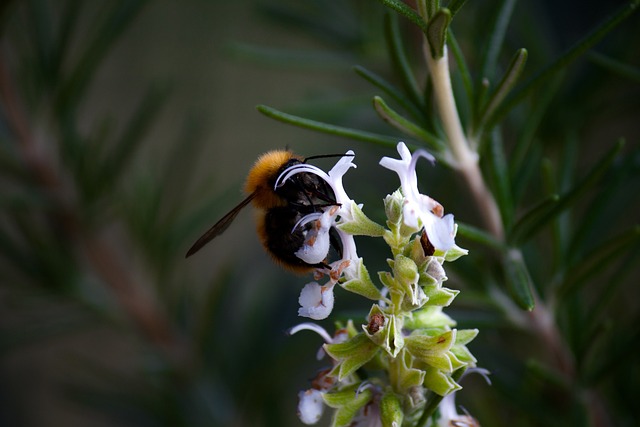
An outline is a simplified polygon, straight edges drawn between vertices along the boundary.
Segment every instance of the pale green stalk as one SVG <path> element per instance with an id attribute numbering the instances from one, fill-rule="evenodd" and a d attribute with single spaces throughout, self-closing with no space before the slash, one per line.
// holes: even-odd
<path id="1" fill-rule="evenodd" d="M 504 239 L 504 230 L 498 207 L 492 194 L 487 187 L 479 166 L 479 156 L 467 139 L 460 120 L 453 93 L 449 70 L 447 48 L 445 44 L 442 58 L 434 59 L 431 55 L 428 43 L 425 38 L 423 45 L 423 50 L 433 83 L 435 102 L 437 106 L 449 144 L 451 157 L 450 164 L 462 174 L 479 208 L 480 213 L 492 234 L 501 241 Z"/>

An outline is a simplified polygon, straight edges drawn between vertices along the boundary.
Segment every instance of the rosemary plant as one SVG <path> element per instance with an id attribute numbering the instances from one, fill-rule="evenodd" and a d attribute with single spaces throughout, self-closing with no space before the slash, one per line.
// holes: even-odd
<path id="1" fill-rule="evenodd" d="M 261 0 L 257 2 L 181 2 L 179 6 L 157 0 L 11 0 L 0 5 L 0 424 L 26 426 L 79 425 L 251 426 L 317 424 L 340 426 L 633 426 L 640 418 L 635 398 L 640 377 L 636 347 L 640 337 L 638 291 L 640 148 L 640 69 L 637 0 L 606 2 L 467 1 L 463 0 Z M 278 148 L 293 145 L 300 154 L 349 153 L 326 172 L 316 166 L 293 172 L 315 173 L 331 187 L 337 200 L 302 221 L 314 226 L 299 256 L 324 259 L 331 239 L 339 239 L 341 252 L 311 279 L 278 274 L 238 225 L 229 239 L 187 263 L 182 256 L 192 239 L 233 203 L 231 193 L 216 192 L 213 177 L 252 161 L 244 153 Z M 176 91 L 198 72 L 181 62 L 187 56 L 208 57 L 216 54 L 180 46 L 180 72 L 170 85 L 151 79 L 111 105 L 108 82 L 127 85 L 110 63 L 124 43 L 143 40 L 149 26 L 168 36 L 191 30 L 192 40 L 213 39 L 249 16 L 248 7 L 260 11 L 246 27 L 241 25 L 222 62 L 255 71 L 255 88 L 271 89 L 270 96 L 290 94 L 289 77 L 299 75 L 314 96 L 276 107 L 260 104 L 260 114 L 301 129 L 288 141 L 251 126 L 245 113 L 233 123 L 235 139 L 202 126 L 204 120 L 173 107 Z M 268 36 L 255 43 L 253 28 L 275 22 L 269 31 L 295 47 L 278 48 Z M 155 13 L 192 10 L 186 25 L 154 20 Z M 232 93 L 252 103 L 279 103 L 238 86 Z M 212 97 L 213 111 L 233 111 L 230 101 Z M 167 47 L 147 40 L 138 56 Z M 262 75 L 270 66 L 284 90 Z M 341 84 L 326 87 L 319 75 L 329 74 Z M 244 131 L 262 145 L 245 148 Z"/>

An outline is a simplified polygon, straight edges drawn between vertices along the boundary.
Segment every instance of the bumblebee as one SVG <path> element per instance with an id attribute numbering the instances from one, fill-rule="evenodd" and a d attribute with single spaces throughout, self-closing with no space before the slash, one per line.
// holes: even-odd
<path id="1" fill-rule="evenodd" d="M 251 203 L 258 210 L 257 221 L 257 233 L 264 248 L 279 265 L 298 273 L 305 273 L 317 268 L 328 268 L 326 260 L 316 264 L 310 264 L 297 257 L 295 253 L 303 246 L 307 232 L 312 225 L 298 226 L 300 220 L 308 214 L 321 212 L 324 208 L 338 205 L 332 188 L 324 179 L 317 175 L 307 172 L 301 172 L 294 174 L 284 181 L 276 182 L 287 169 L 317 158 L 344 156 L 344 155 L 324 155 L 302 158 L 287 150 L 274 150 L 260 156 L 249 172 L 244 189 L 248 196 L 223 217 L 199 238 L 187 252 L 186 257 L 191 256 L 213 239 L 223 233 L 238 215 L 241 210 Z M 329 232 L 331 246 L 341 255 L 342 247 L 333 227 Z"/>

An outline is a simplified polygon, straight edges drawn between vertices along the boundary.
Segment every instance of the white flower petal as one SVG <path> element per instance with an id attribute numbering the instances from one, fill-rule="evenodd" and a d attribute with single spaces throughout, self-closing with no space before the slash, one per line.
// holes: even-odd
<path id="1" fill-rule="evenodd" d="M 298 416 L 303 423 L 309 425 L 317 423 L 320 419 L 324 410 L 324 403 L 322 398 L 322 394 L 319 390 L 313 389 L 299 392 Z"/>
<path id="2" fill-rule="evenodd" d="M 417 229 L 419 226 L 418 220 L 420 217 L 421 211 L 419 205 L 412 201 L 407 198 L 403 206 L 403 219 L 406 226 Z"/>
<path id="3" fill-rule="evenodd" d="M 350 168 L 354 168 L 358 167 L 353 162 L 353 158 L 354 152 L 350 149 L 334 166 L 328 173 L 329 179 L 327 180 L 334 192 L 336 198 L 336 202 L 344 206 L 349 206 L 351 200 L 346 193 L 343 186 L 342 178 Z"/>
<path id="4" fill-rule="evenodd" d="M 329 333 L 322 327 L 314 323 L 309 322 L 305 322 L 295 326 L 291 328 L 287 331 L 289 335 L 293 335 L 302 330 L 309 330 L 315 332 L 323 338 L 325 342 L 329 344 L 332 343 L 333 339 Z"/>
<path id="5" fill-rule="evenodd" d="M 454 236 L 455 230 L 453 215 L 449 214 L 441 218 L 437 217 L 434 213 L 429 212 L 422 217 L 427 236 L 431 244 L 437 249 L 445 251 L 453 247 L 455 244 Z"/>
<path id="6" fill-rule="evenodd" d="M 301 306 L 298 311 L 299 316 L 306 317 L 316 320 L 322 320 L 329 316 L 333 308 L 334 303 L 333 286 L 321 286 L 315 282 L 310 282 L 302 290 L 299 297 L 299 303 Z"/>
<path id="7" fill-rule="evenodd" d="M 306 232 L 305 241 L 301 248 L 295 252 L 296 256 L 308 264 L 317 264 L 323 262 L 327 257 L 330 247 L 330 242 L 329 231 L 333 223 L 333 217 L 329 209 L 319 216 L 315 213 L 309 214 L 299 222 L 296 226 L 301 223 L 306 224 L 311 220 L 304 220 L 308 217 L 317 218 L 313 227 Z"/>
<path id="8" fill-rule="evenodd" d="M 342 260 L 357 260 L 358 258 L 357 250 L 354 237 L 351 235 L 341 230 L 336 228 L 337 233 L 341 239 L 342 247 Z"/>

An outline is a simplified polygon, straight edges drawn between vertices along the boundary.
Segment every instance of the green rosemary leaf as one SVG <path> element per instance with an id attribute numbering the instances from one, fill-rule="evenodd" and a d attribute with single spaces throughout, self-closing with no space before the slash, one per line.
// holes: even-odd
<path id="1" fill-rule="evenodd" d="M 632 66 L 610 57 L 596 52 L 590 52 L 588 55 L 588 59 L 592 62 L 606 69 L 615 74 L 633 81 L 640 84 L 640 68 Z"/>
<path id="2" fill-rule="evenodd" d="M 516 243 L 522 243 L 531 237 L 537 232 L 546 224 L 553 219 L 573 203 L 589 189 L 596 185 L 605 172 L 608 170 L 616 156 L 624 145 L 624 141 L 621 140 L 610 149 L 585 177 L 585 178 L 559 198 L 556 203 L 549 205 L 547 210 L 541 209 L 536 211 L 535 217 L 528 215 L 523 216 L 518 223 L 514 225 L 511 240 Z"/>
<path id="3" fill-rule="evenodd" d="M 87 37 L 88 40 L 81 53 L 77 62 L 71 69 L 73 70 L 68 78 L 62 82 L 56 101 L 57 106 L 64 112 L 79 102 L 99 65 L 101 64 L 109 50 L 141 10 L 148 0 L 121 1 L 116 3 L 105 18 L 99 17 L 94 25 L 90 27 L 96 29 L 92 36 Z"/>
<path id="4" fill-rule="evenodd" d="M 481 60 L 481 71 L 480 78 L 485 78 L 492 80 L 494 76 L 498 61 L 498 57 L 502 48 L 509 23 L 517 0 L 503 0 L 497 8 L 494 24 L 489 34 L 487 47 L 484 50 Z"/>
<path id="5" fill-rule="evenodd" d="M 607 335 L 608 340 L 603 346 L 599 356 L 593 359 L 597 361 L 594 367 L 582 373 L 584 383 L 588 385 L 598 383 L 606 376 L 617 370 L 624 369 L 630 369 L 629 366 L 634 360 L 633 358 L 637 356 L 637 352 L 632 350 L 635 346 L 640 338 L 640 329 L 636 328 L 624 333 Z M 634 325 L 638 325 L 637 318 L 635 322 L 631 321 Z"/>
<path id="6" fill-rule="evenodd" d="M 511 176 L 513 181 L 523 167 L 525 160 L 530 161 L 531 157 L 529 154 L 531 151 L 532 143 L 539 125 L 547 112 L 550 102 L 557 92 L 560 86 L 561 76 L 556 76 L 549 84 L 540 89 L 540 95 L 533 103 L 530 111 L 522 128 L 522 132 L 518 138 L 509 162 Z M 521 188 L 525 188 L 523 184 Z M 513 194 L 520 194 L 518 192 Z"/>
<path id="7" fill-rule="evenodd" d="M 500 105 L 505 98 L 514 86 L 521 74 L 526 64 L 528 54 L 526 49 L 519 49 L 513 57 L 503 77 L 494 91 L 481 114 L 477 127 L 476 132 L 481 132 L 486 124 L 486 121 Z"/>
<path id="8" fill-rule="evenodd" d="M 505 277 L 513 300 L 522 309 L 529 311 L 533 310 L 535 306 L 535 300 L 533 294 L 533 283 L 526 264 L 522 255 L 522 252 L 518 249 L 510 249 L 505 254 L 504 261 Z"/>
<path id="9" fill-rule="evenodd" d="M 525 214 L 523 214 L 519 220 L 513 225 L 508 237 L 508 241 L 513 242 L 517 242 L 524 231 L 523 230 L 527 229 L 537 222 L 557 204 L 560 199 L 560 196 L 556 194 L 552 194 L 541 201 L 528 210 Z"/>
<path id="10" fill-rule="evenodd" d="M 606 242 L 592 251 L 565 275 L 566 279 L 558 289 L 558 294 L 562 297 L 577 291 L 581 288 L 591 283 L 594 278 L 601 274 L 613 263 L 640 241 L 640 226 L 637 225 L 632 228 L 623 232 L 619 235 L 610 239 Z"/>
<path id="11" fill-rule="evenodd" d="M 533 77 L 513 93 L 495 112 L 487 121 L 489 127 L 496 123 L 527 96 L 538 89 L 541 85 L 547 82 L 551 78 L 555 76 L 592 47 L 605 36 L 627 18 L 637 11 L 640 4 L 640 0 L 632 0 L 618 9 L 615 13 L 606 19 L 584 37 L 571 47 L 562 55 L 546 67 L 541 70 Z"/>
<path id="12" fill-rule="evenodd" d="M 423 101 L 422 92 L 419 87 L 414 76 L 408 59 L 405 52 L 403 40 L 401 36 L 398 21 L 395 15 L 385 15 L 385 35 L 393 66 L 400 79 L 408 97 L 412 100 L 418 110 L 425 111 L 425 106 Z"/>
<path id="13" fill-rule="evenodd" d="M 505 157 L 504 148 L 500 132 L 494 130 L 489 138 L 489 148 L 486 152 L 486 157 L 489 163 L 488 171 L 493 181 L 494 193 L 502 218 L 503 224 L 508 227 L 511 223 L 513 219 L 513 210 L 514 204 L 509 179 L 507 162 Z"/>
<path id="14" fill-rule="evenodd" d="M 354 71 L 359 75 L 372 84 L 380 89 L 391 97 L 395 101 L 404 108 L 406 112 L 410 114 L 417 120 L 421 120 L 424 115 L 415 105 L 412 101 L 408 98 L 398 89 L 382 77 L 371 71 L 361 66 L 355 66 Z"/>
<path id="15" fill-rule="evenodd" d="M 135 151 L 144 140 L 145 135 L 153 124 L 165 103 L 168 96 L 167 88 L 151 87 L 147 92 L 127 124 L 120 138 L 115 143 L 105 162 L 101 171 L 103 180 L 110 180 L 109 176 L 115 178 L 121 175 L 122 170 L 123 170 Z"/>
<path id="16" fill-rule="evenodd" d="M 325 123 L 288 114 L 264 105 L 257 105 L 258 111 L 267 116 L 282 122 L 308 129 L 332 135 L 339 136 L 361 141 L 372 142 L 384 146 L 391 147 L 395 147 L 398 141 L 398 137 L 383 135 Z"/>
<path id="17" fill-rule="evenodd" d="M 451 12 L 452 17 L 456 15 L 461 8 L 463 7 L 467 0 L 451 0 L 447 6 L 447 7 Z"/>
<path id="18" fill-rule="evenodd" d="M 442 141 L 425 129 L 403 117 L 396 112 L 387 105 L 382 98 L 376 96 L 373 100 L 374 109 L 383 120 L 401 131 L 417 138 L 425 142 L 429 148 L 438 152 L 443 152 L 446 147 Z"/>
<path id="19" fill-rule="evenodd" d="M 456 222 L 458 227 L 457 234 L 468 239 L 484 245 L 489 246 L 495 249 L 502 250 L 506 249 L 505 245 L 494 237 L 489 233 L 481 229 L 466 223 Z"/>
<path id="20" fill-rule="evenodd" d="M 427 30 L 427 24 L 419 14 L 405 3 L 399 0 L 379 0 L 382 4 L 391 9 L 404 16 L 417 26 L 426 34 Z"/>

